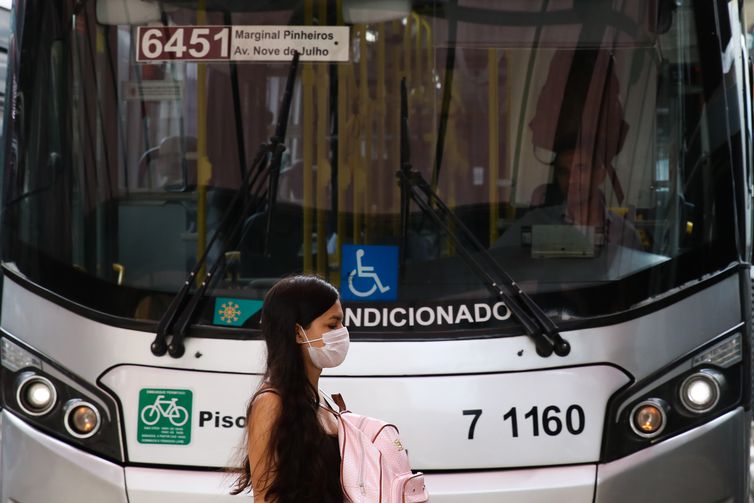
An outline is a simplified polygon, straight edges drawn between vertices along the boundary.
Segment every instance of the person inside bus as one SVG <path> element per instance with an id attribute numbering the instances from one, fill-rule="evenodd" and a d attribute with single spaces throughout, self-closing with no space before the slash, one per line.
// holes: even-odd
<path id="1" fill-rule="evenodd" d="M 340 480 L 340 456 L 335 416 L 323 408 L 327 403 L 320 394 L 318 384 L 322 369 L 338 366 L 344 361 L 349 345 L 349 333 L 343 322 L 343 313 L 337 289 L 317 276 L 296 276 L 281 279 L 265 295 L 260 324 L 267 349 L 266 370 L 259 390 L 253 396 L 247 409 L 246 454 L 231 494 L 238 494 L 252 488 L 255 503 L 270 501 L 278 503 L 339 503 L 344 500 Z"/>
<path id="2" fill-rule="evenodd" d="M 559 51 L 553 56 L 548 75 L 538 99 L 535 115 L 530 124 L 535 148 L 552 152 L 552 181 L 536 188 L 531 195 L 529 211 L 496 241 L 495 246 L 509 246 L 522 243 L 522 230 L 535 225 L 548 226 L 571 225 L 594 230 L 594 238 L 598 245 L 609 244 L 639 249 L 642 245 L 637 232 L 628 220 L 609 210 L 603 188 L 605 180 L 609 179 L 617 199 L 622 202 L 623 192 L 612 164 L 623 145 L 629 125 L 624 121 L 619 96 L 619 85 L 613 69 L 613 57 L 604 50 L 579 50 L 574 51 Z"/>
<path id="3" fill-rule="evenodd" d="M 631 248 L 641 249 L 641 242 L 637 232 L 629 220 L 607 208 L 606 197 L 602 189 L 605 179 L 609 176 L 605 160 L 590 150 L 577 145 L 564 148 L 557 153 L 552 163 L 553 182 L 537 187 L 532 194 L 530 202 L 531 210 L 526 216 L 526 220 L 533 223 L 559 225 L 567 224 L 598 229 L 605 244 L 620 245 Z"/>

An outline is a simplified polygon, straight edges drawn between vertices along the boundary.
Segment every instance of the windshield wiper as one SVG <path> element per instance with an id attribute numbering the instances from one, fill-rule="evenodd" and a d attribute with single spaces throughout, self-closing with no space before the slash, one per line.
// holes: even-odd
<path id="1" fill-rule="evenodd" d="M 410 200 L 414 201 L 429 217 L 447 233 L 454 243 L 459 254 L 492 293 L 504 302 L 513 315 L 521 322 L 528 336 L 533 339 L 538 354 L 543 357 L 549 357 L 553 352 L 559 356 L 567 356 L 570 352 L 570 344 L 562 338 L 557 327 L 550 317 L 534 302 L 502 268 L 488 250 L 439 197 L 420 172 L 412 168 L 410 160 L 410 147 L 408 133 L 408 111 L 405 78 L 401 82 L 401 165 L 397 175 L 400 182 L 401 200 L 401 270 L 405 270 L 405 262 L 409 220 L 408 213 Z M 485 263 L 480 263 L 467 248 L 455 230 L 460 230 L 463 235 L 474 247 Z M 452 221 L 452 228 L 445 220 Z"/>
<path id="2" fill-rule="evenodd" d="M 151 345 L 152 354 L 162 357 L 167 351 L 173 358 L 180 358 L 185 352 L 184 341 L 187 331 L 193 320 L 194 314 L 206 291 L 216 276 L 217 270 L 225 260 L 225 253 L 235 241 L 248 215 L 253 214 L 267 202 L 272 188 L 277 186 L 276 178 L 279 173 L 283 153 L 286 148 L 283 142 L 285 137 L 299 57 L 299 53 L 295 52 L 290 66 L 283 98 L 280 106 L 275 133 L 266 144 L 261 145 L 255 157 L 251 168 L 245 175 L 236 193 L 225 211 L 217 228 L 180 289 L 160 320 L 155 338 Z M 190 297 L 190 290 L 201 270 L 207 261 L 210 250 L 221 236 L 224 238 L 217 257 L 195 292 Z M 172 338 L 170 344 L 165 341 L 172 332 Z M 174 329 L 180 317 L 180 324 Z"/>

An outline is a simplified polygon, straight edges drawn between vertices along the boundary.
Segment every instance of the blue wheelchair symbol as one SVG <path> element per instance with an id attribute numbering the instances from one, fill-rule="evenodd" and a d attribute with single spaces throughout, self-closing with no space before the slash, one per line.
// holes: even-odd
<path id="1" fill-rule="evenodd" d="M 344 245 L 342 251 L 341 286 L 341 299 L 354 301 L 365 300 L 397 300 L 398 248 L 394 246 L 360 245 Z"/>

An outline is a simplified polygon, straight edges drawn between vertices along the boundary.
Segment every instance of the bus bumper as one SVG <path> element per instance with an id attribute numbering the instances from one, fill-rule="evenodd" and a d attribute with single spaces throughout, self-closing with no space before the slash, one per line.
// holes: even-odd
<path id="1" fill-rule="evenodd" d="M 498 503 L 502 501 L 509 501 L 519 503 L 592 503 L 596 470 L 596 465 L 579 465 L 577 466 L 498 471 L 443 474 L 428 474 L 424 476 L 431 496 L 432 503 Z"/>
<path id="2" fill-rule="evenodd" d="M 59 503 L 80 503 L 83 496 L 86 501 L 127 503 L 123 468 L 117 465 L 87 453 L 39 432 L 7 410 L 2 410 L 2 438 L 3 444 L 0 462 L 2 477 L 0 481 L 0 501 L 20 503 L 54 502 Z"/>
<path id="3" fill-rule="evenodd" d="M 728 502 L 747 502 L 750 413 L 737 409 L 705 425 L 627 457 L 608 464 L 444 474 L 433 473 L 425 475 L 433 503 L 454 502 L 483 503 L 514 500 L 519 503 L 567 503 L 676 502 L 693 503 Z M 0 502 L 30 503 L 53 501 L 61 503 L 78 503 L 84 493 L 88 501 L 135 503 L 186 503 L 238 501 L 239 497 L 228 496 L 232 475 L 208 471 L 122 467 L 76 449 L 39 432 L 7 411 L 1 414 L 3 446 L 1 453 Z"/>
<path id="4" fill-rule="evenodd" d="M 749 443 L 751 415 L 740 407 L 700 427 L 616 461 L 607 464 L 468 473 L 440 474 L 427 474 L 426 479 L 433 503 L 456 502 L 483 503 L 505 501 L 514 501 L 518 503 L 637 503 L 744 503 L 748 502 Z"/>
<path id="5" fill-rule="evenodd" d="M 7 411 L 0 412 L 1 433 L 4 443 L 0 456 L 1 475 L 0 484 L 0 501 L 19 503 L 79 503 L 83 500 L 101 503 L 221 503 L 227 501 L 238 501 L 240 497 L 233 497 L 228 494 L 232 481 L 232 475 L 210 471 L 158 469 L 135 467 L 123 467 L 82 451 L 41 433 Z"/>
<path id="6" fill-rule="evenodd" d="M 598 466 L 595 503 L 649 502 L 720 503 L 748 503 L 749 454 L 751 414 L 740 407 L 708 423 L 658 444 L 616 461 Z"/>

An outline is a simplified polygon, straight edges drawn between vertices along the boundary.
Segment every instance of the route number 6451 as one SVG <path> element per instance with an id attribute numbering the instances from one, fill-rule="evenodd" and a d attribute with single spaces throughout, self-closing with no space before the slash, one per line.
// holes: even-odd
<path id="1" fill-rule="evenodd" d="M 532 406 L 520 419 L 517 407 L 512 407 L 502 416 L 503 422 L 510 424 L 510 430 L 512 438 L 518 438 L 521 432 L 519 427 L 521 423 L 521 429 L 527 428 L 527 432 L 531 431 L 531 436 L 538 437 L 542 432 L 549 436 L 555 436 L 565 433 L 573 435 L 580 435 L 584 430 L 586 422 L 584 410 L 581 406 L 573 404 L 569 406 L 564 410 L 554 405 L 547 406 L 540 410 L 539 406 Z M 483 413 L 483 409 L 469 409 L 461 411 L 464 416 L 473 416 L 468 431 L 468 439 L 473 439 L 477 423 Z"/>
<path id="2" fill-rule="evenodd" d="M 141 62 L 176 60 L 219 60 L 228 59 L 230 55 L 230 28 L 222 26 L 188 26 L 184 27 L 138 27 L 137 32 L 138 45 L 137 60 Z"/>

